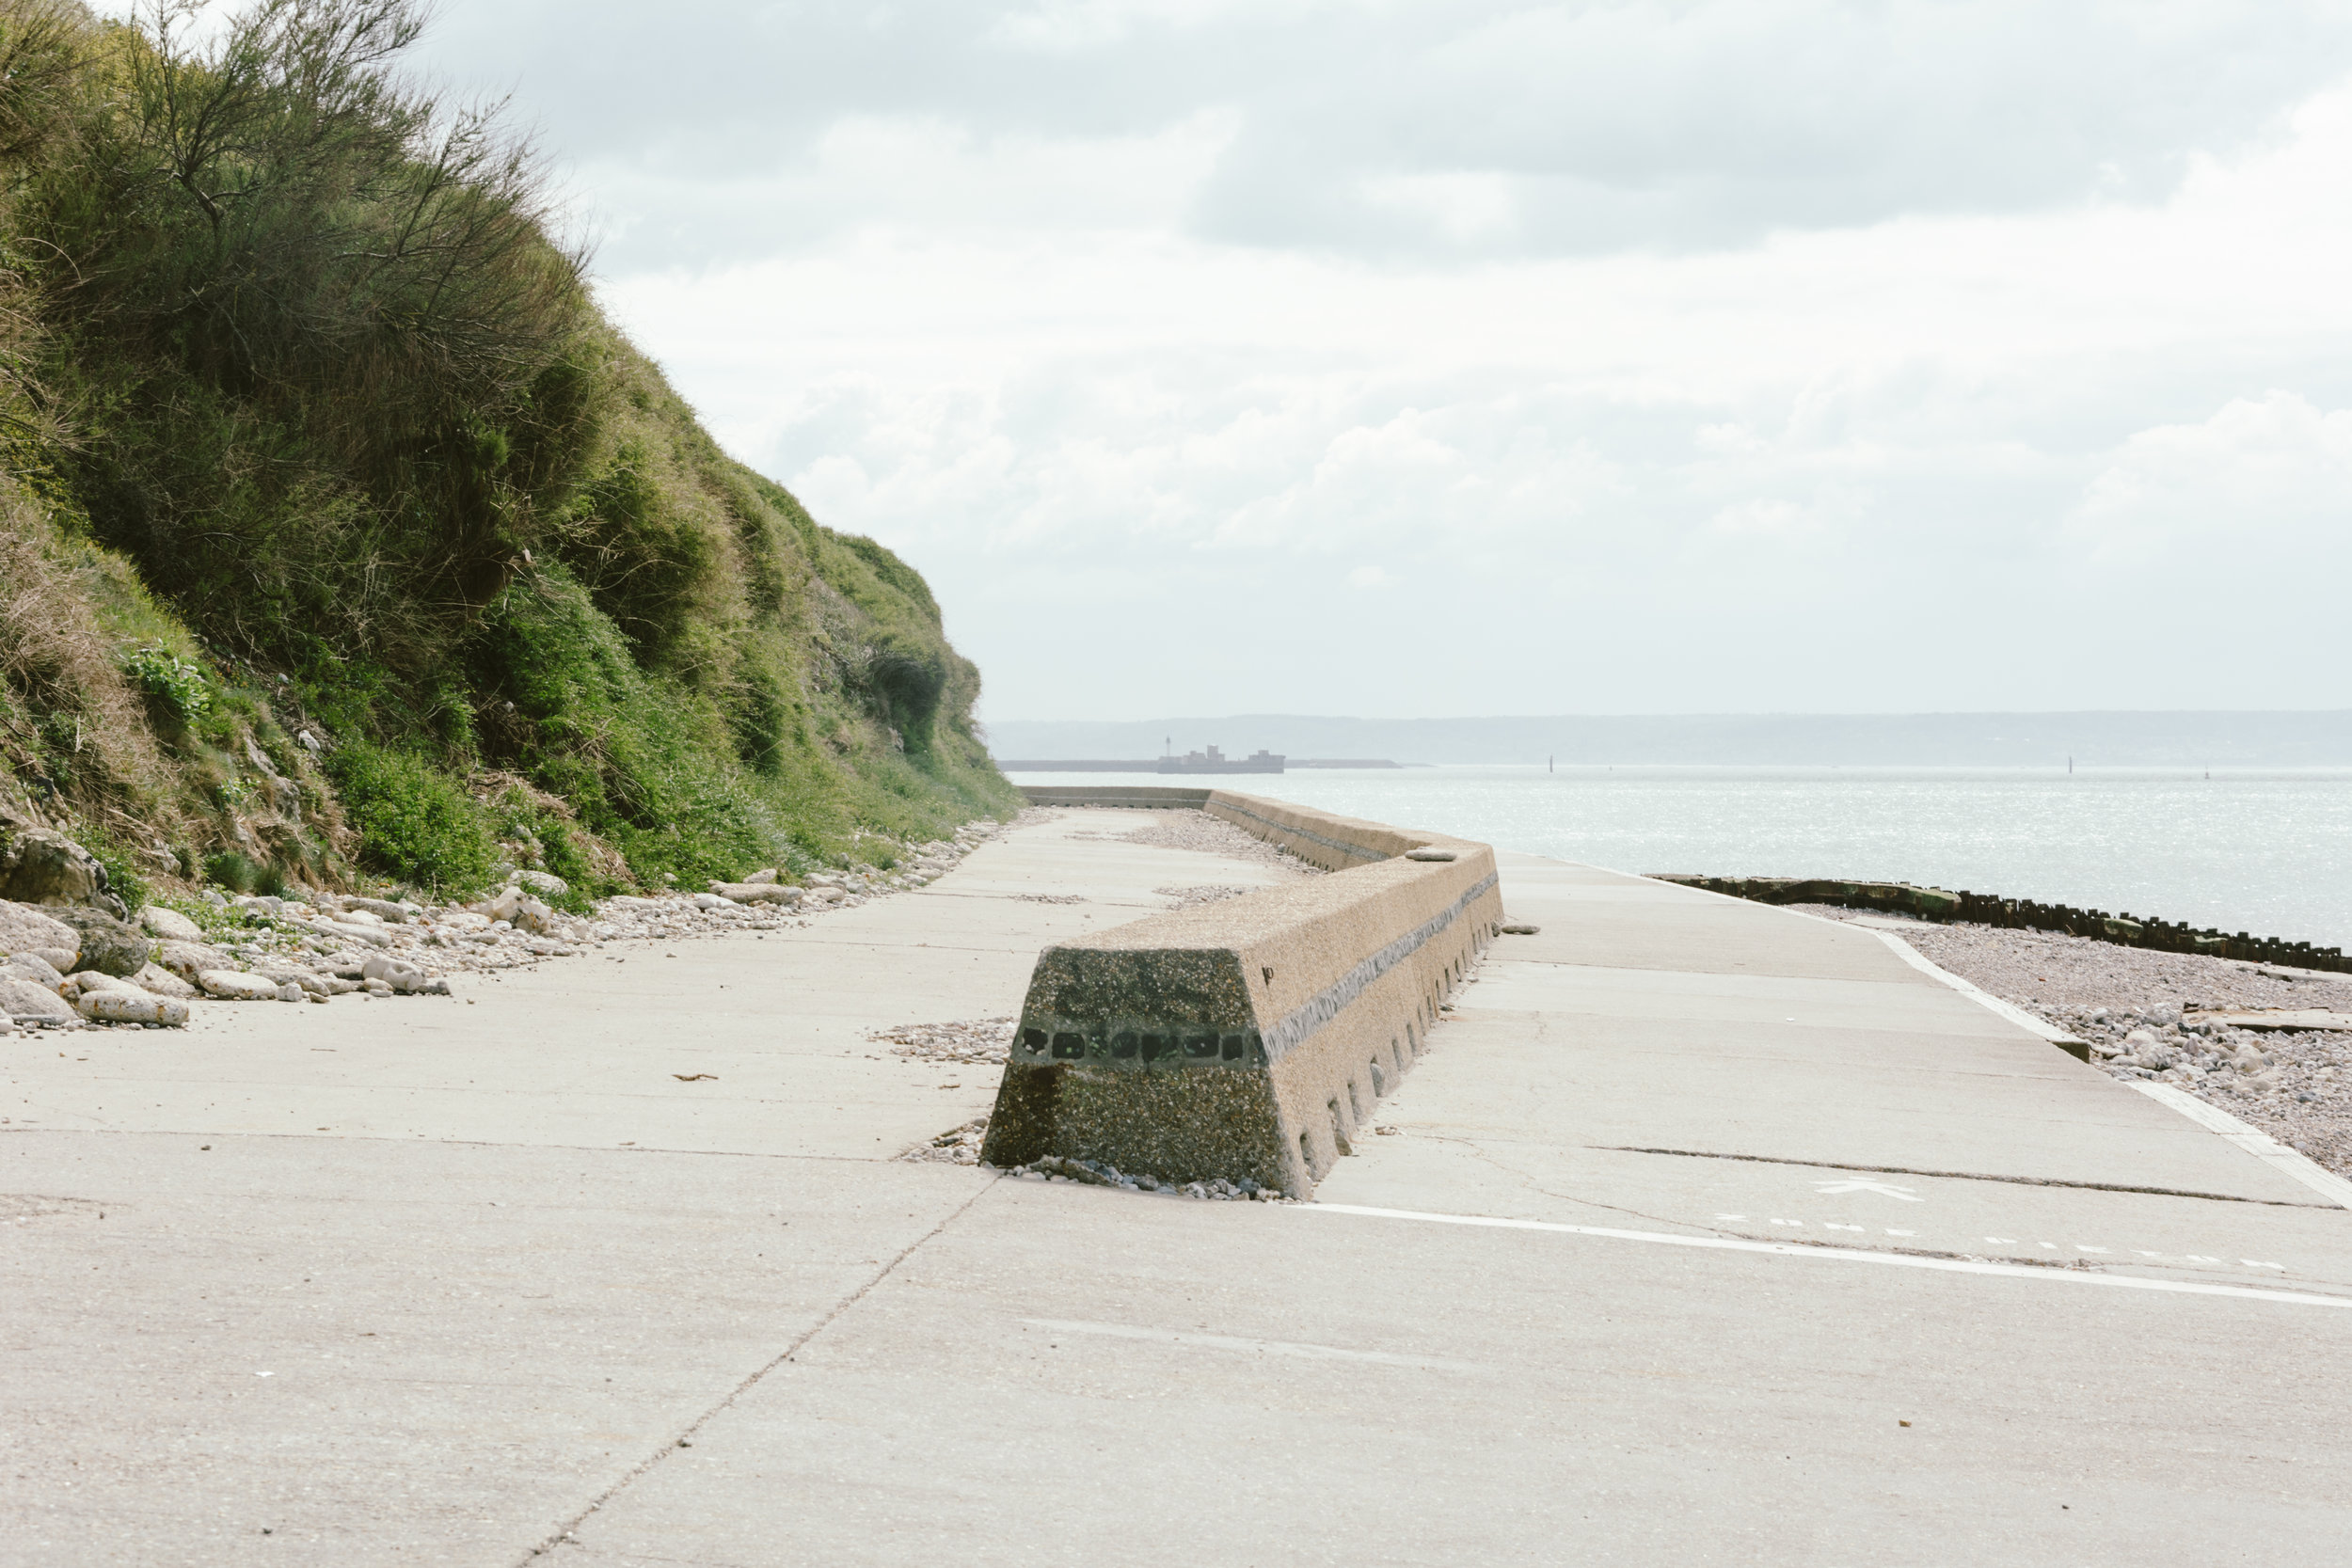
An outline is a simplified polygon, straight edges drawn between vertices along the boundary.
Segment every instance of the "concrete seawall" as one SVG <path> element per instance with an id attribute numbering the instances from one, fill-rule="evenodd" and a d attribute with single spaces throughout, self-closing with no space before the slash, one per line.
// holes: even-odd
<path id="1" fill-rule="evenodd" d="M 1089 800 L 1072 804 L 1194 805 L 1336 874 L 1198 908 L 1152 916 L 1043 951 L 1035 967 L 982 1154 L 993 1165 L 1023 1165 L 1047 1155 L 1094 1160 L 1182 1181 L 1247 1178 L 1295 1196 L 1307 1196 L 1422 1052 L 1439 1006 L 1503 920 L 1493 851 L 1486 845 L 1327 814 L 1263 798 L 1219 790 L 1151 792 L 1195 797 L 1182 801 Z"/>

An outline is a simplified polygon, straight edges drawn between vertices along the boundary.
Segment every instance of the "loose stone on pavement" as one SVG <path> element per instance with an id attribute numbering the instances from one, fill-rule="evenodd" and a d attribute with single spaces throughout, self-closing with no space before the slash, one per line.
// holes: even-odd
<path id="1" fill-rule="evenodd" d="M 784 883 L 780 867 L 765 867 L 703 892 L 609 896 L 582 916 L 555 907 L 571 890 L 560 878 L 534 869 L 510 869 L 504 886 L 472 904 L 428 904 L 313 890 L 284 895 L 230 895 L 211 887 L 180 909 L 151 903 L 131 923 L 95 907 L 0 902 L 0 1036 L 21 1028 L 172 1027 L 189 1022 L 192 1004 L 328 1001 L 346 994 L 374 999 L 452 996 L 452 979 L 528 966 L 621 942 L 668 942 L 806 927 L 822 915 L 930 884 L 1001 830 L 982 820 L 904 852 L 903 863 L 890 871 L 864 862 Z M 79 864 L 61 848 L 57 864 Z"/>
<path id="2" fill-rule="evenodd" d="M 1007 1061 L 1017 1021 L 1008 1017 L 959 1022 L 902 1025 L 870 1034 L 869 1038 L 891 1045 L 895 1055 L 915 1059 L 963 1064 L 1001 1066 Z"/>
<path id="3" fill-rule="evenodd" d="M 1120 837 L 1126 842 L 1154 847 L 1191 850 L 1270 866 L 1299 876 L 1324 876 L 1323 869 L 1197 808 L 1142 811 L 1148 821 Z"/>

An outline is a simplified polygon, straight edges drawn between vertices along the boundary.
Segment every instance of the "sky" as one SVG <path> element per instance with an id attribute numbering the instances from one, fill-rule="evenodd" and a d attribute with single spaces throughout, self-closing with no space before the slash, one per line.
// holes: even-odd
<path id="1" fill-rule="evenodd" d="M 2352 2 L 1814 0 L 1534 5 L 1497 0 L 633 1 L 451 0 L 417 63 L 461 92 L 505 94 L 551 158 L 574 223 L 595 239 L 598 294 L 738 457 L 791 487 L 827 526 L 873 535 L 924 572 L 984 682 L 983 719 L 1111 719 L 1237 711 L 1414 715 L 2345 707 L 2352 515 Z"/>

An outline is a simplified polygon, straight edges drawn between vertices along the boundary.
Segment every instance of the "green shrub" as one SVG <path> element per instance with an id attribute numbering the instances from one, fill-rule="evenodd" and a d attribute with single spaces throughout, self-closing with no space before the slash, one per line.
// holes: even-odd
<path id="1" fill-rule="evenodd" d="M 252 859 L 238 851 L 223 851 L 206 857 L 203 866 L 205 879 L 213 884 L 241 895 L 253 893 L 259 880 L 261 868 Z"/>
<path id="2" fill-rule="evenodd" d="M 134 913 L 151 900 L 151 887 L 135 859 L 104 833 L 86 833 L 79 840 L 106 871 L 107 891 L 121 901 Z"/>
<path id="3" fill-rule="evenodd" d="M 472 896 L 493 882 L 499 859 L 497 845 L 478 807 L 456 782 L 413 754 L 356 742 L 341 749 L 330 758 L 329 770 L 341 793 L 347 819 L 359 834 L 361 863 L 369 869 L 410 882 L 441 897 Z"/>
<path id="4" fill-rule="evenodd" d="M 185 723 L 193 724 L 203 718 L 213 705 L 212 694 L 199 667 L 155 645 L 132 651 L 123 660 L 125 673 L 130 682 Z"/>
<path id="5" fill-rule="evenodd" d="M 242 749 L 251 736 L 309 789 L 310 757 L 271 737 L 300 723 L 325 740 L 368 867 L 432 891 L 467 892 L 490 879 L 498 833 L 527 829 L 541 863 L 590 897 L 624 886 L 584 850 L 588 833 L 623 854 L 634 879 L 691 885 L 759 867 L 841 864 L 866 836 L 915 841 L 1018 805 L 972 730 L 978 673 L 952 650 L 922 577 L 880 543 L 823 530 L 788 491 L 729 459 L 659 371 L 596 311 L 576 252 L 548 228 L 544 187 L 525 140 L 435 97 L 398 58 L 425 19 L 422 0 L 248 0 L 196 26 L 198 7 L 143 4 L 130 23 L 103 22 L 73 0 L 0 0 L 0 465 L 17 476 L 16 524 L 0 503 L 0 585 L 56 580 L 12 638 L 0 623 L 0 768 L 192 847 L 183 866 L 246 892 L 279 875 L 330 882 L 345 872 L 312 838 L 200 863 L 249 801 Z M 484 765 L 511 769 L 568 806 L 516 822 L 470 801 L 454 780 Z M 53 607 L 80 595 L 102 612 L 66 637 Z M 330 845 L 336 802 L 307 800 Z"/>

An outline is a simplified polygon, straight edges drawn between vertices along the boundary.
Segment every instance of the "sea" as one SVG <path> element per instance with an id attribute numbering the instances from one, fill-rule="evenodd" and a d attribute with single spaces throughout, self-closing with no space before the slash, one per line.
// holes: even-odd
<path id="1" fill-rule="evenodd" d="M 1016 772 L 1012 782 L 1025 784 L 1218 785 L 1365 818 L 1482 840 L 1502 847 L 1633 872 L 1884 879 L 2047 901 L 2352 949 L 2352 768 L 1941 768 L 1459 765 L 1371 769 L 1295 769 L 1277 776 L 1168 777 L 1138 773 Z"/>

